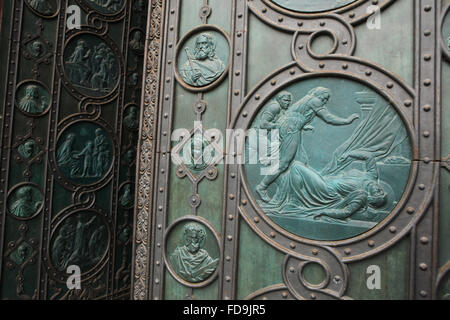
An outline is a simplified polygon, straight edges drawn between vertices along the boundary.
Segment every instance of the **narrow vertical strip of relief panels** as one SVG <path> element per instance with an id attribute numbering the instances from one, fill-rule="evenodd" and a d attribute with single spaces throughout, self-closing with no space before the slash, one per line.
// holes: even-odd
<path id="1" fill-rule="evenodd" d="M 147 300 L 151 293 L 149 283 L 151 256 L 150 239 L 152 239 L 151 227 L 154 216 L 153 196 L 154 190 L 153 185 L 155 173 L 156 151 L 155 140 L 159 107 L 160 80 L 161 69 L 160 71 L 163 41 L 162 35 L 164 30 L 163 19 L 167 1 L 159 0 L 151 0 L 148 7 L 147 34 L 145 54 L 145 63 L 143 81 L 143 87 L 141 100 L 143 105 L 141 115 L 138 146 L 138 165 L 135 173 L 139 178 L 136 184 L 137 203 L 134 224 L 134 242 L 133 246 L 134 260 L 132 270 L 132 298 L 136 300 Z"/>
<path id="2" fill-rule="evenodd" d="M 226 145 L 225 168 L 225 182 L 222 237 L 223 245 L 223 259 L 220 271 L 220 290 L 219 295 L 220 299 L 230 300 L 236 298 L 238 253 L 239 237 L 239 207 L 238 202 L 240 198 L 239 191 L 239 182 L 240 180 L 236 154 L 237 150 L 230 145 L 229 137 L 227 137 Z M 230 122 L 238 112 L 240 106 L 244 99 L 246 92 L 246 72 L 248 28 L 248 13 L 247 0 L 233 0 L 232 43 L 232 61 L 230 73 L 229 100 L 227 127 L 230 127 Z"/>
<path id="3" fill-rule="evenodd" d="M 436 242 L 437 234 L 433 227 L 436 221 L 437 206 L 438 200 L 437 195 L 438 191 L 439 163 L 439 141 L 440 107 L 438 98 L 440 69 L 438 56 L 440 52 L 437 48 L 439 12 L 440 0 L 416 0 L 416 7 L 416 69 L 415 80 L 418 99 L 416 107 L 415 120 L 416 131 L 420 139 L 419 151 L 420 159 L 416 159 L 419 163 L 422 173 L 418 178 L 417 188 L 427 194 L 426 198 L 431 200 L 424 203 L 420 209 L 426 211 L 424 215 L 413 230 L 411 239 L 412 243 L 411 270 L 410 299 L 427 300 L 432 298 L 434 276 L 436 259 L 434 246 Z M 422 177 L 430 178 L 426 180 Z"/>
<path id="4" fill-rule="evenodd" d="M 10 162 L 11 142 L 15 95 L 15 86 L 17 82 L 20 40 L 22 16 L 24 3 L 21 1 L 13 1 L 11 12 L 12 27 L 9 35 L 10 42 L 8 43 L 9 49 L 7 61 L 8 61 L 5 96 L 3 103 L 3 123 L 1 135 L 1 161 L 0 184 L 0 285 L 2 282 L 2 274 L 5 234 L 6 212 L 8 188 L 8 170 Z"/>
<path id="5" fill-rule="evenodd" d="M 40 246 L 41 248 L 39 260 L 47 262 L 47 252 L 46 245 L 50 242 L 51 232 L 51 224 L 54 182 L 54 176 L 46 165 L 44 176 L 45 176 L 45 187 L 44 210 L 42 215 L 41 230 L 41 242 Z M 59 116 L 59 104 L 61 92 L 62 79 L 57 75 L 58 71 L 56 66 L 61 57 L 56 54 L 54 56 L 54 64 L 52 84 L 52 98 L 55 103 L 51 110 L 49 126 L 47 136 L 48 136 L 46 150 L 48 149 L 47 160 L 51 152 L 55 152 L 50 146 L 56 146 L 55 140 L 57 136 L 57 123 Z M 61 1 L 61 6 L 58 17 L 57 32 L 55 42 L 55 48 L 63 47 L 65 42 L 66 10 L 67 5 L 65 1 Z M 38 291 L 38 299 L 51 299 L 48 295 L 49 288 L 48 283 L 48 271 L 45 267 L 47 264 L 40 263 Z"/>
<path id="6" fill-rule="evenodd" d="M 164 279 L 165 275 L 164 254 L 164 236 L 167 225 L 167 221 L 169 198 L 169 186 L 171 155 L 171 146 L 170 133 L 172 130 L 172 123 L 174 102 L 174 92 L 175 78 L 173 66 L 176 58 L 176 46 L 178 39 L 178 25 L 180 13 L 180 0 L 166 0 L 165 17 L 165 25 L 162 33 L 165 39 L 162 58 L 160 82 L 161 88 L 159 100 L 159 118 L 157 140 L 156 165 L 154 179 L 154 188 L 153 219 L 151 224 L 152 232 L 152 251 L 151 258 L 152 267 L 149 281 L 150 295 L 151 299 L 158 300 L 164 298 Z"/>

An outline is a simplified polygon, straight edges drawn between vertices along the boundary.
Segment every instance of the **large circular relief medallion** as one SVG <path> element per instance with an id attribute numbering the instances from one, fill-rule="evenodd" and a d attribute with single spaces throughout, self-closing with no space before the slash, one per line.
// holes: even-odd
<path id="1" fill-rule="evenodd" d="M 247 185 L 261 211 L 272 223 L 294 235 L 311 240 L 336 241 L 352 238 L 371 230 L 389 216 L 403 196 L 410 176 L 412 155 L 412 149 L 406 123 L 393 105 L 382 95 L 362 83 L 350 79 L 329 76 L 310 78 L 298 81 L 274 93 L 258 111 L 251 124 L 251 128 L 258 132 L 257 139 L 246 139 L 246 162 L 244 166 Z M 267 152 L 263 152 L 262 145 L 267 145 Z M 251 161 L 255 154 L 259 154 L 256 161 Z"/>

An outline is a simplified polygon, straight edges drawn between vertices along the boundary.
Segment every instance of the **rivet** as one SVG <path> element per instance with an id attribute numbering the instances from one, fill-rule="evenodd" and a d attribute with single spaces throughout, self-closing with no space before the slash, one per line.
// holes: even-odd
<path id="1" fill-rule="evenodd" d="M 247 203 L 247 200 L 245 199 L 244 199 L 240 202 L 244 205 L 248 204 Z"/>
<path id="2" fill-rule="evenodd" d="M 420 290 L 420 294 L 422 297 L 426 297 L 427 296 L 427 292 L 423 290 L 421 292 Z"/>
<path id="3" fill-rule="evenodd" d="M 426 271 L 428 269 L 428 265 L 425 263 L 421 263 L 419 266 L 419 267 L 422 271 Z"/>
<path id="4" fill-rule="evenodd" d="M 322 27 L 326 25 L 326 22 L 322 22 L 324 21 L 320 22 L 320 26 L 322 26 Z"/>
<path id="5" fill-rule="evenodd" d="M 291 249 L 295 249 L 296 248 L 296 244 L 292 242 L 290 244 Z"/>
<path id="6" fill-rule="evenodd" d="M 262 8 L 262 12 L 265 13 L 267 12 L 267 8 L 263 7 L 265 8 Z"/>
<path id="7" fill-rule="evenodd" d="M 236 76 L 239 76 L 240 74 L 240 70 L 237 70 L 235 73 Z"/>
<path id="8" fill-rule="evenodd" d="M 232 241 L 233 239 L 234 238 L 230 235 L 227 236 L 228 241 Z"/>
<path id="9" fill-rule="evenodd" d="M 313 249 L 312 252 L 313 255 L 318 255 L 319 251 L 318 249 Z"/>
<path id="10" fill-rule="evenodd" d="M 237 96 L 241 93 L 240 92 L 239 90 L 235 90 L 234 93 L 235 96 Z"/>
<path id="11" fill-rule="evenodd" d="M 282 22 L 284 20 L 283 17 L 279 17 L 278 20 L 280 22 Z"/>
<path id="12" fill-rule="evenodd" d="M 392 82 L 388 82 L 387 84 L 387 88 L 392 89 L 394 85 Z"/>
<path id="13" fill-rule="evenodd" d="M 289 270 L 291 273 L 295 273 L 295 268 L 294 267 L 290 267 Z"/>
<path id="14" fill-rule="evenodd" d="M 428 157 L 425 157 L 424 159 L 424 163 L 429 164 L 431 161 L 432 160 Z"/>
<path id="15" fill-rule="evenodd" d="M 431 111 L 432 108 L 431 105 L 425 105 L 423 108 L 424 111 L 427 112 Z"/>
<path id="16" fill-rule="evenodd" d="M 255 223 L 259 223 L 260 221 L 261 220 L 257 217 L 256 217 L 253 219 Z"/>
<path id="17" fill-rule="evenodd" d="M 255 100 L 260 100 L 260 95 L 258 94 L 256 95 L 255 96 Z"/>
<path id="18" fill-rule="evenodd" d="M 428 131 L 424 131 L 423 136 L 427 138 L 430 136 L 430 132 Z"/>
<path id="19" fill-rule="evenodd" d="M 420 184 L 418 188 L 423 191 L 424 189 L 425 191 L 425 187 L 426 188 L 424 184 Z"/>
<path id="20" fill-rule="evenodd" d="M 273 239 L 274 238 L 276 237 L 276 234 L 273 232 L 271 232 L 270 235 Z"/>
<path id="21" fill-rule="evenodd" d="M 290 72 L 291 75 L 294 75 L 295 73 L 295 69 L 291 69 Z"/>
<path id="22" fill-rule="evenodd" d="M 373 240 L 369 240 L 368 243 L 369 247 L 374 247 L 375 245 L 375 241 Z"/>
<path id="23" fill-rule="evenodd" d="M 351 253 L 351 249 L 350 248 L 346 248 L 344 251 L 344 252 L 346 255 L 350 255 Z"/>
<path id="24" fill-rule="evenodd" d="M 407 107 L 411 107 L 412 105 L 412 101 L 410 100 L 406 100 L 404 103 L 405 106 Z"/>
<path id="25" fill-rule="evenodd" d="M 431 80 L 429 79 L 425 79 L 424 82 L 425 87 L 426 86 L 430 86 L 431 84 Z"/>
<path id="26" fill-rule="evenodd" d="M 421 237 L 420 240 L 421 243 L 424 244 L 428 244 L 429 243 L 429 239 L 426 237 Z"/>
<path id="27" fill-rule="evenodd" d="M 228 217 L 228 218 L 231 222 L 234 218 L 234 216 L 230 214 Z"/>
<path id="28" fill-rule="evenodd" d="M 408 215 L 409 214 L 413 214 L 415 211 L 415 209 L 411 207 L 408 207 L 407 210 Z"/>
<path id="29" fill-rule="evenodd" d="M 426 36 L 430 36 L 431 35 L 431 31 L 427 29 L 427 30 L 424 31 L 424 35 Z"/>
<path id="30" fill-rule="evenodd" d="M 271 85 L 274 85 L 272 86 L 276 85 L 277 81 L 276 83 L 276 80 L 273 80 L 271 81 Z"/>
<path id="31" fill-rule="evenodd" d="M 231 261 L 231 257 L 230 256 L 226 256 L 225 260 L 226 258 L 226 261 Z"/>
<path id="32" fill-rule="evenodd" d="M 231 281 L 231 277 L 227 276 L 226 276 L 225 280 L 227 281 L 225 282 L 230 282 Z"/>
<path id="33" fill-rule="evenodd" d="M 424 57 L 425 62 L 426 61 L 430 61 L 432 56 L 430 55 L 432 54 L 425 54 Z"/>
<path id="34" fill-rule="evenodd" d="M 392 226 L 389 228 L 389 231 L 392 233 L 396 233 L 397 229 L 396 227 Z"/>
<path id="35" fill-rule="evenodd" d="M 234 200 L 235 199 L 235 195 L 233 194 L 229 194 L 229 198 L 230 200 Z"/>
<path id="36" fill-rule="evenodd" d="M 312 300 L 315 300 L 316 299 L 316 295 L 315 294 L 311 294 L 310 296 Z"/>
<path id="37" fill-rule="evenodd" d="M 285 300 L 288 296 L 288 293 L 286 292 L 282 292 L 282 296 Z"/>
<path id="38" fill-rule="evenodd" d="M 424 11 L 427 12 L 429 12 L 432 8 L 432 6 L 430 5 L 428 5 L 424 7 Z"/>
<path id="39" fill-rule="evenodd" d="M 342 67 L 344 70 L 348 69 L 348 64 L 343 64 Z"/>
<path id="40" fill-rule="evenodd" d="M 365 74 L 367 75 L 365 76 L 371 76 L 372 75 L 372 71 L 370 70 L 366 70 Z"/>
<path id="41" fill-rule="evenodd" d="M 304 26 L 303 25 L 303 23 L 304 22 L 301 21 L 297 22 L 297 25 L 300 27 Z"/>

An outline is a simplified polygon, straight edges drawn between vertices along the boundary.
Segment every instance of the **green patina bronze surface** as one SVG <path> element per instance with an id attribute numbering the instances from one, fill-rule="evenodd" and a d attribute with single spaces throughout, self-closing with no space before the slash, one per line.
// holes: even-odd
<path id="1" fill-rule="evenodd" d="M 66 177 L 75 182 L 81 184 L 90 184 L 100 180 L 108 171 L 112 163 L 113 150 L 111 140 L 103 128 L 96 124 L 86 122 L 82 122 L 69 127 L 60 138 L 57 145 L 57 153 L 56 158 L 58 166 L 61 171 Z"/>
<path id="2" fill-rule="evenodd" d="M 104 96 L 111 92 L 116 85 L 118 81 L 119 74 L 117 58 L 110 47 L 102 40 L 98 37 L 88 34 L 83 34 L 72 39 L 66 46 L 64 56 L 64 66 L 68 77 L 77 88 L 84 94 L 96 96 Z"/>
<path id="3" fill-rule="evenodd" d="M 195 87 L 201 87 L 211 84 L 217 80 L 224 72 L 228 62 L 229 52 L 228 42 L 224 36 L 217 31 L 207 30 L 196 35 L 187 41 L 183 50 L 180 51 L 179 58 L 179 71 L 183 80 L 188 84 Z"/>
<path id="4" fill-rule="evenodd" d="M 313 12 L 326 11 L 340 8 L 351 3 L 355 2 L 357 0 L 313 0 L 315 1 L 307 0 L 270 0 L 274 3 L 279 5 L 284 8 L 295 11 L 300 12 Z"/>
<path id="5" fill-rule="evenodd" d="M 47 90 L 43 86 L 38 83 L 33 81 L 29 81 L 20 85 L 17 91 L 16 105 L 19 109 L 25 113 L 32 115 L 39 115 L 45 112 L 49 106 L 50 100 L 50 96 Z"/>
<path id="6" fill-rule="evenodd" d="M 31 185 L 25 185 L 16 189 L 10 195 L 8 199 L 8 209 L 10 213 L 16 217 L 21 218 L 30 218 L 38 212 L 42 206 L 43 194 L 35 186 Z"/>
<path id="7" fill-rule="evenodd" d="M 199 223 L 195 222 L 190 222 L 184 224 L 177 232 L 179 240 L 178 243 L 170 241 L 168 250 L 170 263 L 175 272 L 183 279 L 190 282 L 195 283 L 201 282 L 207 280 L 216 270 L 219 262 L 217 243 L 209 230 Z"/>
<path id="8" fill-rule="evenodd" d="M 260 111 L 252 125 L 253 129 L 277 130 L 280 142 L 278 146 L 269 147 L 269 163 L 246 164 L 246 172 L 249 183 L 261 209 L 277 224 L 296 235 L 315 240 L 339 240 L 353 237 L 373 228 L 391 212 L 402 196 L 409 176 L 412 155 L 407 132 L 403 122 L 395 110 L 383 97 L 367 87 L 352 80 L 328 77 L 322 77 L 298 82 L 275 95 Z M 261 176 L 261 168 L 267 167 L 272 163 L 278 164 L 269 168 L 267 175 Z M 256 152 L 247 142 L 247 153 Z M 270 144 L 270 139 L 265 140 L 260 136 L 260 143 Z"/>
<path id="9" fill-rule="evenodd" d="M 60 271 L 65 271 L 69 265 L 79 265 L 83 273 L 88 271 L 98 263 L 104 255 L 108 245 L 108 230 L 102 219 L 96 214 L 92 212 L 82 212 L 71 216 L 64 220 L 56 230 L 52 240 L 51 248 L 52 255 L 51 255 L 53 266 Z"/>
<path id="10" fill-rule="evenodd" d="M 105 14 L 112 14 L 116 13 L 122 9 L 124 4 L 124 0 L 88 0 L 87 2 L 94 8 L 98 11 Z"/>

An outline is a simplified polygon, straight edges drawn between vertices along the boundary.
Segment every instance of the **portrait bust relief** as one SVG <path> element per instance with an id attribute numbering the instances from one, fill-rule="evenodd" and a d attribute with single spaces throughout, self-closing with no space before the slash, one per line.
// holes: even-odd
<path id="1" fill-rule="evenodd" d="M 197 31 L 193 30 L 181 40 L 180 44 L 177 49 L 178 53 L 177 63 L 178 79 L 181 83 L 190 87 L 201 89 L 216 83 L 223 78 L 228 66 L 229 54 L 229 46 L 227 38 L 220 29 L 215 30 L 212 26 L 207 28 L 203 27 Z"/>
<path id="2" fill-rule="evenodd" d="M 186 281 L 194 283 L 203 282 L 212 276 L 217 269 L 219 260 L 218 253 L 214 252 L 217 248 L 211 249 L 210 243 L 215 240 L 211 238 L 210 232 L 200 223 L 191 221 L 182 225 L 182 227 L 178 228 L 176 233 L 179 237 L 177 245 L 170 249 L 168 253 L 171 266 L 177 275 Z"/>

